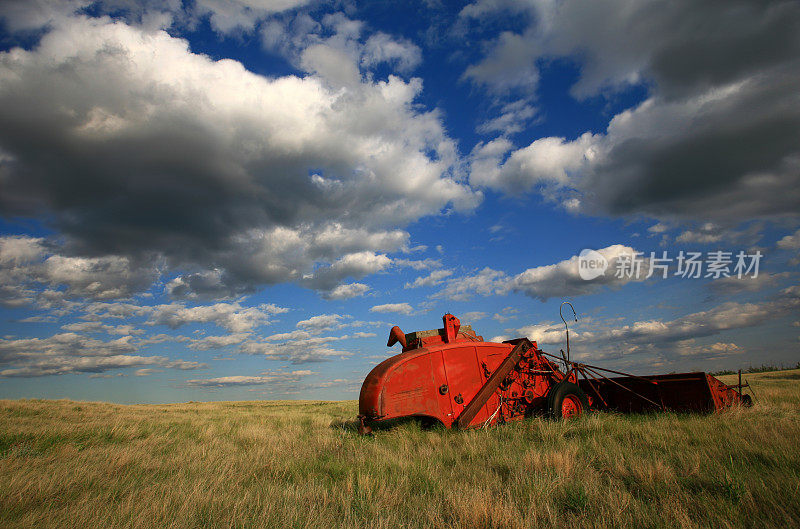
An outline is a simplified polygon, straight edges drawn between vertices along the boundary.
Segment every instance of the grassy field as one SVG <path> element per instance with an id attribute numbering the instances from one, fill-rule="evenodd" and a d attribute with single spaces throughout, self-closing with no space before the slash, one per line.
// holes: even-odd
<path id="1" fill-rule="evenodd" d="M 632 416 L 598 414 L 565 423 L 541 419 L 480 431 L 423 430 L 411 423 L 361 438 L 353 430 L 356 402 L 244 402 L 130 406 L 66 401 L 0 401 L 0 527 L 142 527 L 318 527 L 322 528 L 481 527 L 531 528 L 536 527 L 699 527 L 800 527 L 800 370 L 748 375 L 757 395 L 756 406 L 715 415 L 664 414 Z"/>

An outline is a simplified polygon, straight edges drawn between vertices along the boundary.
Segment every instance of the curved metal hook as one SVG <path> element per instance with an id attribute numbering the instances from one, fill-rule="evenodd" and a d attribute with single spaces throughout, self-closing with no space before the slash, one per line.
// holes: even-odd
<path id="1" fill-rule="evenodd" d="M 576 322 L 578 321 L 577 317 L 576 312 L 573 305 L 568 301 L 564 301 L 561 305 L 559 311 L 561 318 L 565 325 L 566 328 L 567 324 L 563 316 L 562 311 L 564 304 L 569 305 L 573 312 L 573 315 Z"/>
<path id="2" fill-rule="evenodd" d="M 575 321 L 576 322 L 578 321 L 576 312 L 573 305 L 568 301 L 563 301 L 559 309 L 559 313 L 561 318 L 565 325 L 566 333 L 567 358 L 567 361 L 569 361 L 570 357 L 569 332 L 568 325 L 566 321 L 563 316 L 562 310 L 564 305 L 569 305 L 572 310 Z"/>

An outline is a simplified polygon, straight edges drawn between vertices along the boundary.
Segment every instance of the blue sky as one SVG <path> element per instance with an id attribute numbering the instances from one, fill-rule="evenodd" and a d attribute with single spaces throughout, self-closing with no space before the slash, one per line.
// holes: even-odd
<path id="1" fill-rule="evenodd" d="M 571 330 L 573 354 L 582 361 L 640 373 L 732 369 L 765 363 L 793 365 L 800 359 L 800 40 L 800 9 L 795 2 L 720 2 L 605 0 L 435 2 L 189 1 L 7 1 L 0 5 L 0 387 L 0 398 L 64 398 L 126 402 L 259 399 L 355 399 L 366 372 L 392 353 L 384 344 L 392 324 L 407 331 L 439 327 L 443 313 L 453 312 L 489 340 L 529 336 L 551 353 L 564 346 L 558 305 L 569 299 L 580 317 Z M 679 275 L 677 256 L 697 251 L 704 266 L 718 252 L 731 252 L 719 275 L 705 268 L 697 279 Z M 580 254 L 594 249 L 608 268 L 597 278 L 582 277 Z M 758 272 L 735 273 L 736 254 L 760 256 Z M 621 274 L 630 256 L 637 256 L 640 276 Z M 670 259 L 665 279 L 651 256 Z"/>

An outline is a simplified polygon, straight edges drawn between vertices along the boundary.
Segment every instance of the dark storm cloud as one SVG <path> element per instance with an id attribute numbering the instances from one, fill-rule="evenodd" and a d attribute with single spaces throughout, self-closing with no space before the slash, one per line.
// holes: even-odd
<path id="1" fill-rule="evenodd" d="M 639 106 L 614 117 L 605 133 L 568 141 L 563 138 L 543 138 L 516 151 L 491 152 L 490 144 L 477 149 L 472 167 L 484 173 L 472 176 L 475 183 L 507 190 L 513 182 L 530 188 L 544 183 L 545 194 L 573 210 L 620 215 L 643 213 L 658 217 L 713 218 L 729 222 L 755 217 L 796 214 L 800 209 L 800 6 L 797 2 L 713 1 L 709 2 L 605 0 L 590 3 L 571 1 L 530 3 L 531 25 L 518 37 L 527 40 L 529 50 L 536 50 L 533 61 L 557 57 L 570 57 L 581 63 L 581 75 L 571 91 L 580 100 L 644 82 L 650 86 L 650 98 Z M 512 70 L 473 80 L 481 84 L 509 83 L 518 72 Z M 494 3 L 478 1 L 463 16 L 477 16 Z M 496 40 L 496 48 L 502 48 L 508 36 Z M 543 159 L 559 160 L 548 165 Z M 501 53 L 496 49 L 488 57 Z"/>
<path id="2" fill-rule="evenodd" d="M 649 60 L 649 68 L 661 91 L 668 96 L 678 96 L 733 82 L 759 71 L 767 71 L 777 66 L 789 64 L 797 61 L 800 48 L 800 5 L 794 1 L 719 0 L 708 2 L 668 2 L 669 8 L 662 3 L 654 3 L 650 19 L 658 19 L 658 12 L 671 11 L 670 16 L 664 18 L 659 34 L 664 36 L 664 43 L 655 50 Z"/>
<path id="3" fill-rule="evenodd" d="M 636 136 L 634 131 L 622 141 L 611 144 L 609 152 L 594 168 L 584 185 L 595 192 L 599 203 L 612 213 L 623 214 L 642 211 L 659 216 L 677 215 L 691 217 L 706 212 L 731 220 L 777 214 L 795 214 L 800 208 L 800 74 L 800 61 L 793 72 L 784 68 L 769 75 L 748 80 L 721 98 L 685 103 L 695 111 L 685 116 L 679 127 L 650 136 Z M 657 119 L 649 120 L 646 111 L 638 114 L 641 123 L 658 130 Z M 613 142 L 614 130 L 610 129 L 607 139 Z"/>
<path id="4" fill-rule="evenodd" d="M 148 264 L 124 257 L 111 255 L 91 258 L 66 256 L 59 253 L 60 248 L 42 239 L 23 236 L 0 237 L 0 305 L 11 306 L 22 306 L 37 302 L 40 306 L 53 308 L 48 294 L 55 294 L 63 299 L 84 298 L 101 300 L 125 298 L 150 286 L 158 275 L 156 269 Z"/>

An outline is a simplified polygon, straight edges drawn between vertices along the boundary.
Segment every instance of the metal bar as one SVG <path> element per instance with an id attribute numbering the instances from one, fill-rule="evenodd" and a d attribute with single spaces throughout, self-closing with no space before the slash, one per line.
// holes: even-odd
<path id="1" fill-rule="evenodd" d="M 594 373 L 606 380 L 616 385 L 637 396 L 649 402 L 658 407 L 664 408 L 663 404 L 659 404 L 644 396 L 636 392 L 629 388 L 628 388 L 612 379 L 605 376 L 600 373 Z M 584 366 L 591 371 L 595 371 L 589 366 Z"/>
<path id="2" fill-rule="evenodd" d="M 549 356 L 557 360 L 565 361 L 565 359 L 556 356 L 551 354 L 545 353 L 544 351 L 538 350 L 538 352 L 544 355 Z M 555 375 L 560 375 L 561 373 L 558 367 L 549 372 Z M 577 364 L 573 362 L 567 362 L 565 366 L 565 370 L 569 370 L 571 365 Z M 567 377 L 560 379 L 559 381 L 563 380 Z M 549 362 L 547 363 L 554 364 L 553 362 Z"/>
<path id="3" fill-rule="evenodd" d="M 707 374 L 703 377 L 705 382 L 705 386 L 708 390 L 712 405 L 715 412 L 721 410 L 718 406 L 718 394 L 715 390 L 711 385 L 711 375 Z M 715 377 L 714 380 L 718 380 Z"/>
<path id="4" fill-rule="evenodd" d="M 540 350 L 539 352 L 543 355 L 551 357 L 558 360 L 561 360 L 561 358 L 557 356 Z"/>
<path id="5" fill-rule="evenodd" d="M 526 340 L 517 344 L 484 384 L 473 398 L 464 409 L 456 421 L 457 426 L 462 429 L 468 427 L 479 411 L 482 406 L 484 405 L 510 372 L 519 361 L 523 352 L 529 349 L 532 345 L 530 341 Z"/>
<path id="6" fill-rule="evenodd" d="M 578 368 L 578 370 L 584 377 L 587 382 L 594 392 L 607 408 L 609 406 L 608 404 L 596 388 L 592 382 L 587 375 L 585 370 L 582 368 Z"/>
<path id="7" fill-rule="evenodd" d="M 555 359 L 560 361 L 565 362 L 565 370 L 569 370 L 571 366 L 580 365 L 584 364 L 579 364 L 566 360 L 563 355 L 563 349 L 562 352 L 562 358 L 555 355 L 547 353 L 543 351 L 539 350 L 538 352 L 546 356 L 549 356 Z M 560 373 L 560 370 L 554 370 L 553 373 Z"/>
<path id="8" fill-rule="evenodd" d="M 596 366 L 586 364 L 582 364 L 586 367 L 596 371 L 604 371 L 629 377 L 638 379 L 652 384 L 657 385 L 657 382 L 647 378 L 642 377 L 628 373 L 617 371 Z"/>
<path id="9" fill-rule="evenodd" d="M 675 382 L 687 382 L 692 381 L 696 382 L 701 380 L 701 378 L 693 377 L 695 378 L 673 378 L 663 379 L 662 382 L 668 382 L 666 383 Z M 658 385 L 658 381 L 654 381 L 650 381 L 652 382 L 656 385 Z M 736 386 L 730 386 L 732 388 Z"/>
<path id="10" fill-rule="evenodd" d="M 654 385 L 658 387 L 658 382 L 656 381 L 631 374 L 591 365 L 587 364 L 579 364 L 583 367 L 592 371 L 598 376 L 613 383 L 618 386 L 662 409 L 667 409 L 663 403 L 659 404 L 644 396 L 607 377 L 598 371 L 604 371 L 641 380 Z M 543 354 L 558 359 L 557 356 L 540 351 Z M 660 386 L 659 389 L 659 396 L 660 394 Z"/>
<path id="11" fill-rule="evenodd" d="M 649 379 L 632 374 L 613 370 L 592 365 L 588 364 L 579 364 L 592 369 L 596 371 L 604 371 L 634 378 L 656 385 L 657 385 L 657 382 Z M 559 360 L 562 359 L 555 355 L 547 353 L 543 351 L 538 351 L 542 354 Z"/>
<path id="12" fill-rule="evenodd" d="M 748 381 L 745 378 L 745 386 L 749 388 L 750 393 L 754 401 L 756 400 L 756 397 L 754 392 Z"/>

